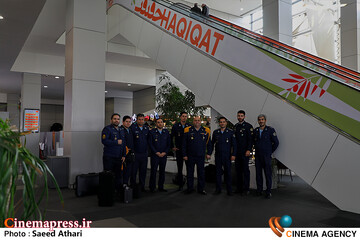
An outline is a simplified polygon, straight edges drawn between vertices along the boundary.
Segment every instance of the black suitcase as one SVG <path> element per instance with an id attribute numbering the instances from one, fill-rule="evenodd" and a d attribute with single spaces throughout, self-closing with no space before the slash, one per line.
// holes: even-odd
<path id="1" fill-rule="evenodd" d="M 133 196 L 133 190 L 131 188 L 127 187 L 126 186 L 123 190 L 123 199 L 124 203 L 128 203 L 132 202 Z"/>
<path id="2" fill-rule="evenodd" d="M 115 177 L 113 172 L 111 171 L 104 171 L 99 174 L 99 181 L 98 200 L 98 205 L 101 206 L 111 206 L 114 204 L 115 188 Z"/>
<path id="3" fill-rule="evenodd" d="M 211 183 L 215 183 L 216 181 L 216 169 L 215 165 L 211 164 L 210 164 L 206 167 L 205 168 L 205 181 Z"/>
<path id="4" fill-rule="evenodd" d="M 133 198 L 136 199 L 140 198 L 141 196 L 141 185 L 136 183 L 137 184 L 134 184 L 130 187 L 132 187 L 133 194 Z"/>
<path id="5" fill-rule="evenodd" d="M 86 174 L 81 174 L 76 176 L 75 187 L 75 193 L 77 197 L 81 197 L 89 195 L 93 195 L 97 193 L 97 191 L 99 184 L 99 174 L 97 173 L 90 173 Z"/>

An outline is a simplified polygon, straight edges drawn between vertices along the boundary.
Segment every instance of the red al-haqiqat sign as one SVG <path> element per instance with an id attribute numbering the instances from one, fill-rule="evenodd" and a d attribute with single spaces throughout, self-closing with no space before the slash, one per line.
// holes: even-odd
<path id="1" fill-rule="evenodd" d="M 135 6 L 134 11 L 144 16 L 154 22 L 157 22 L 160 27 L 184 40 L 214 56 L 216 52 L 219 42 L 224 39 L 224 35 L 209 28 L 205 29 L 201 25 L 181 16 L 179 16 L 171 11 L 164 8 L 163 10 L 154 2 L 148 6 L 148 1 L 144 0 L 139 7 Z"/>
<path id="2" fill-rule="evenodd" d="M 336 95 L 328 91 L 329 88 L 333 90 L 338 87 L 334 81 L 311 70 L 295 67 L 291 61 L 280 61 L 268 54 L 248 43 L 231 35 L 223 32 L 205 24 L 208 19 L 201 17 L 198 18 L 195 14 L 190 17 L 174 10 L 176 3 L 167 7 L 160 4 L 155 1 L 145 0 L 140 1 L 136 0 L 108 0 L 108 10 L 113 4 L 118 4 L 133 13 L 150 22 L 165 31 L 171 35 L 183 40 L 193 47 L 210 56 L 238 71 L 247 75 L 251 75 L 250 79 L 256 81 L 259 79 L 271 85 L 261 85 L 283 97 L 287 98 L 289 97 L 291 101 L 316 115 L 321 115 L 324 120 L 342 129 L 344 128 L 343 120 L 352 121 L 348 117 L 360 123 L 360 112 L 357 108 L 345 101 L 348 97 L 341 88 Z M 346 132 L 356 131 L 348 129 L 358 129 L 358 125 L 347 128 Z M 321 111 L 310 102 L 313 102 L 324 107 Z M 298 98 L 303 98 L 305 103 L 295 102 Z M 334 112 L 337 112 L 340 120 L 334 118 Z M 350 94 L 354 93 L 352 89 L 345 90 Z M 127 27 L 131 27 L 131 23 L 127 23 Z"/>

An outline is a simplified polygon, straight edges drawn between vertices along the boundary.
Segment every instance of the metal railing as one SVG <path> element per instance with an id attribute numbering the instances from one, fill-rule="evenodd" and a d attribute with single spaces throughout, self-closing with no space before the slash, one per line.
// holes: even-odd
<path id="1" fill-rule="evenodd" d="M 157 0 L 155 2 L 185 15 L 215 28 L 239 39 L 240 39 L 290 61 L 303 67 L 318 73 L 357 90 L 360 91 L 360 73 L 329 61 L 313 55 L 290 46 L 275 40 L 256 33 L 215 16 L 211 15 L 209 17 L 205 17 L 199 14 L 190 11 L 190 7 L 182 3 L 176 3 L 166 0 Z"/>

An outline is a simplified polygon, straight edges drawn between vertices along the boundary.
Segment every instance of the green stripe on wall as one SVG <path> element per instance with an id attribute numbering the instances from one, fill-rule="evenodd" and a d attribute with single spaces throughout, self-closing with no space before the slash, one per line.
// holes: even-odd
<path id="1" fill-rule="evenodd" d="M 299 97 L 296 101 L 296 94 L 291 92 L 287 99 L 295 104 L 327 122 L 343 131 L 347 133 L 355 138 L 360 140 L 360 122 L 339 113 L 333 110 L 307 99 L 306 98 L 305 102 L 303 97 Z M 277 94 L 284 90 L 284 89 L 277 86 L 264 80 L 250 74 L 237 68 L 223 62 L 221 62 L 225 65 L 251 80 L 268 89 Z M 305 78 L 304 73 L 299 72 L 304 76 Z M 285 98 L 286 93 L 282 96 Z M 331 88 L 329 86 L 328 90 Z"/>
<path id="2" fill-rule="evenodd" d="M 327 90 L 327 92 L 356 109 L 360 111 L 360 92 L 347 86 L 333 80 Z M 291 62 L 285 59 L 275 55 L 262 49 L 256 48 L 257 49 L 276 61 L 298 74 L 307 78 L 311 76 L 310 74 L 303 73 L 302 70 L 310 70 L 301 66 Z M 323 77 L 322 81 L 319 86 L 319 87 L 323 87 L 323 86 L 328 78 L 324 77 Z M 317 75 L 319 73 L 313 72 Z"/>

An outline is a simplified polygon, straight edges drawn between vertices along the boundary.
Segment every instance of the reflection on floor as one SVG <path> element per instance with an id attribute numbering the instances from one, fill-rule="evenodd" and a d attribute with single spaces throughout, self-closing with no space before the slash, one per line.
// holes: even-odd
<path id="1" fill-rule="evenodd" d="M 168 192 L 144 193 L 142 197 L 128 204 L 117 201 L 112 207 L 98 207 L 97 202 L 97 196 L 90 196 L 79 198 L 75 197 L 74 190 L 62 189 L 65 202 L 64 208 L 62 208 L 55 190 L 50 190 L 49 201 L 47 205 L 49 210 L 46 215 L 46 220 L 81 220 L 85 218 L 94 222 L 93 227 L 267 227 L 269 218 L 275 216 L 290 215 L 293 220 L 293 227 L 360 227 L 360 215 L 342 211 L 328 201 L 298 177 L 293 177 L 295 181 L 291 181 L 289 176 L 283 176 L 278 188 L 274 190 L 272 199 L 268 200 L 262 197 L 258 197 L 252 194 L 243 197 L 239 195 L 227 196 L 225 191 L 220 195 L 213 195 L 215 188 L 215 183 L 206 183 L 206 189 L 209 194 L 205 196 L 195 193 L 189 195 L 179 192 L 172 182 L 173 174 L 166 174 L 166 180 Z"/>

